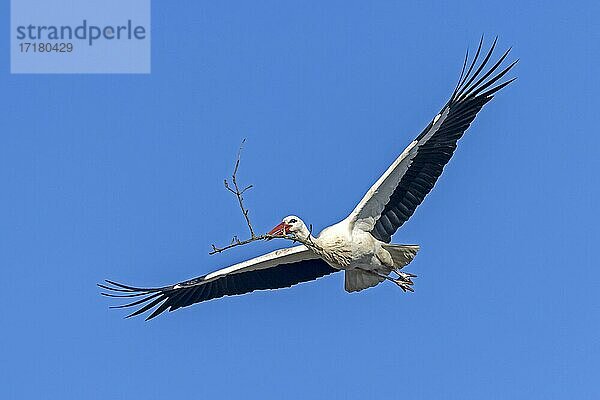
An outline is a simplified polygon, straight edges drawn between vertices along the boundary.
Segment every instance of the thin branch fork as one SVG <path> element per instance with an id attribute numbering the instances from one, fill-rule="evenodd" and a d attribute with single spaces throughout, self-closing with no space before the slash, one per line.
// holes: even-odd
<path id="1" fill-rule="evenodd" d="M 219 247 L 214 244 L 211 245 L 212 249 L 209 253 L 209 255 L 214 255 L 235 247 L 248 244 L 256 241 L 276 239 L 286 239 L 295 242 L 299 242 L 306 245 L 313 245 L 310 237 L 306 240 L 300 238 L 293 235 L 272 235 L 266 234 L 260 235 L 256 235 L 249 216 L 249 209 L 245 208 L 243 194 L 250 189 L 253 188 L 253 185 L 249 185 L 240 190 L 237 179 L 237 173 L 240 165 L 241 155 L 246 139 L 243 139 L 239 148 L 235 165 L 231 178 L 232 186 L 227 179 L 224 179 L 224 185 L 227 190 L 236 196 L 238 203 L 247 225 L 250 234 L 250 238 L 241 241 L 237 236 L 234 236 L 230 244 L 222 247 Z"/>
<path id="2" fill-rule="evenodd" d="M 245 192 L 253 187 L 253 185 L 250 185 L 241 190 L 240 189 L 237 182 L 237 174 L 241 158 L 241 153 L 246 139 L 243 139 L 241 143 L 239 148 L 235 165 L 234 170 L 232 176 L 233 190 L 225 178 L 224 183 L 225 188 L 236 196 L 240 207 L 250 232 L 251 239 L 255 238 L 255 234 L 251 223 L 248 214 L 249 210 L 244 207 L 243 200 L 243 195 Z"/>

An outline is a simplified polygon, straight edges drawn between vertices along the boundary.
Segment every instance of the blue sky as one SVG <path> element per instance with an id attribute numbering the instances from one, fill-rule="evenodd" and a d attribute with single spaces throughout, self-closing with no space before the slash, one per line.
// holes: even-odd
<path id="1" fill-rule="evenodd" d="M 0 43 L 4 61 L 0 66 L 0 183 L 0 262 L 2 273 L 0 327 L 0 398 L 43 398 L 286 398 L 551 399 L 600 397 L 597 374 L 600 363 L 600 271 L 597 267 L 599 138 L 597 130 L 599 39 L 596 2 L 433 2 L 411 5 L 400 2 L 153 2 L 151 75 L 9 75 L 8 35 Z M 474 47 L 482 33 L 500 36 L 500 49 L 513 45 L 518 80 L 494 99 L 479 115 L 432 193 L 393 240 L 423 247 L 409 270 L 418 274 L 415 293 L 406 295 L 389 283 L 357 294 L 345 294 L 341 274 L 284 290 L 223 299 L 180 310 L 144 324 L 143 319 L 125 320 L 99 295 L 95 283 L 108 278 L 141 285 L 162 285 L 193 277 L 272 249 L 280 243 L 257 244 L 209 257 L 210 242 L 223 243 L 246 228 L 233 198 L 222 187 L 222 179 L 230 173 L 240 139 L 248 138 L 239 179 L 256 186 L 246 199 L 257 229 L 263 232 L 292 212 L 320 229 L 345 217 L 369 187 L 444 104 L 457 80 L 466 46 Z M 0 9 L 8 22 L 8 1 Z"/>

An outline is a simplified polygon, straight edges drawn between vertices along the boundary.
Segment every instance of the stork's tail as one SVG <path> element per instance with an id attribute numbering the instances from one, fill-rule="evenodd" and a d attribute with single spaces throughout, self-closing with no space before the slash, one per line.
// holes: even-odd
<path id="1" fill-rule="evenodd" d="M 389 252 L 392 257 L 394 264 L 394 269 L 401 269 L 405 266 L 409 264 L 415 257 L 420 248 L 419 245 L 412 245 L 390 244 L 385 244 L 381 246 Z"/>

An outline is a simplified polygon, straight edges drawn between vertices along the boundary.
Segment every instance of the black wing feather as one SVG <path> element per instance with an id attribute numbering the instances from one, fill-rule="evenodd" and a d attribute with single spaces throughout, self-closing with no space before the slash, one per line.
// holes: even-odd
<path id="1" fill-rule="evenodd" d="M 492 87 L 499 80 L 516 64 L 518 60 L 513 62 L 500 72 L 492 76 L 509 54 L 509 48 L 494 65 L 482 74 L 491 57 L 497 41 L 497 37 L 480 65 L 471 74 L 482 51 L 483 37 L 480 42 L 476 53 L 465 75 L 464 72 L 468 57 L 468 51 L 464 61 L 459 82 L 450 99 L 441 112 L 448 110 L 448 114 L 438 130 L 423 144 L 418 147 L 416 155 L 394 191 L 371 232 L 379 240 L 389 243 L 393 234 L 409 219 L 431 190 L 452 156 L 457 146 L 457 142 L 463 135 L 484 105 L 492 99 L 494 94 L 512 82 L 515 78 Z M 417 140 L 423 139 L 433 126 L 433 120 L 417 138 Z"/>
<path id="2" fill-rule="evenodd" d="M 145 320 L 154 318 L 167 310 L 171 311 L 197 303 L 226 296 L 244 294 L 257 290 L 285 288 L 303 282 L 310 281 L 337 271 L 321 259 L 310 259 L 263 269 L 228 274 L 211 280 L 206 280 L 206 275 L 170 286 L 159 288 L 142 288 L 124 285 L 113 281 L 105 281 L 113 287 L 102 284 L 98 284 L 102 289 L 118 292 L 120 297 L 124 291 L 128 297 L 147 295 L 144 298 L 127 304 L 110 307 L 113 308 L 123 308 L 132 307 L 144 304 L 141 308 L 129 314 L 127 318 L 141 314 L 156 306 L 158 306 Z"/>

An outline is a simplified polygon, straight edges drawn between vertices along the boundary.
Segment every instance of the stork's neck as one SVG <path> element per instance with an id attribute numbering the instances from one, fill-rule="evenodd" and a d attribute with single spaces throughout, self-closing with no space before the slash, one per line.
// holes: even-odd
<path id="1" fill-rule="evenodd" d="M 316 241 L 317 238 L 316 238 L 310 234 L 311 233 L 307 231 L 306 233 L 302 232 L 298 232 L 295 236 L 303 242 L 311 243 L 312 242 Z"/>
<path id="2" fill-rule="evenodd" d="M 318 242 L 318 238 L 314 237 L 306 226 L 303 226 L 301 230 L 297 232 L 296 233 L 296 237 L 298 237 L 302 243 L 306 245 L 309 248 L 313 250 L 317 247 L 319 247 Z"/>
<path id="3" fill-rule="evenodd" d="M 319 243 L 319 239 L 313 236 L 310 233 L 306 236 L 300 238 L 302 238 L 302 242 L 305 246 L 318 254 L 321 249 L 322 251 L 322 247 Z"/>

